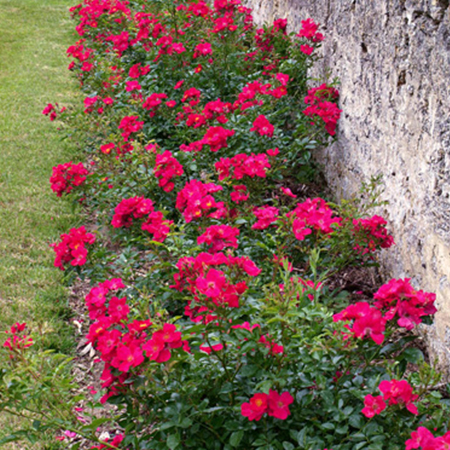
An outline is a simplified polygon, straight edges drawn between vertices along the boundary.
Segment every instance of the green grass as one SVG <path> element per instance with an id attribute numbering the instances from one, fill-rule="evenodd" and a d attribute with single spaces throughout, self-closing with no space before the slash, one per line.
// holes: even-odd
<path id="1" fill-rule="evenodd" d="M 49 178 L 53 166 L 71 160 L 79 162 L 75 149 L 61 139 L 62 135 L 57 132 L 57 125 L 40 113 L 48 102 L 66 105 L 74 101 L 76 83 L 70 76 L 67 66 L 69 61 L 65 54 L 66 48 L 78 38 L 73 33 L 73 25 L 70 21 L 68 7 L 76 3 L 71 0 L 0 0 L 0 285 L 0 331 L 16 321 L 26 321 L 34 332 L 46 330 L 50 333 L 44 343 L 45 347 L 68 353 L 73 345 L 72 332 L 67 320 L 70 314 L 67 304 L 68 293 L 62 282 L 62 273 L 53 266 L 53 251 L 47 246 L 76 222 L 75 209 L 67 200 L 58 199 L 50 189 Z M 0 437 L 7 429 L 4 418 L 0 418 Z"/>

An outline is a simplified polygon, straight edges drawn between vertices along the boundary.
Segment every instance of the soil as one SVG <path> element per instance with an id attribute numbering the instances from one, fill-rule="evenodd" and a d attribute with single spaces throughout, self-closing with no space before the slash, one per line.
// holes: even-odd
<path id="1" fill-rule="evenodd" d="M 103 369 L 103 365 L 100 361 L 98 355 L 92 347 L 87 341 L 86 337 L 91 323 L 84 300 L 91 288 L 89 280 L 85 280 L 77 279 L 71 289 L 69 300 L 70 306 L 73 312 L 73 316 L 71 322 L 75 330 L 76 348 L 72 371 L 74 377 L 74 381 L 78 386 L 77 393 L 82 393 L 88 398 L 93 396 L 97 392 L 102 391 L 100 377 Z M 97 418 L 106 418 L 112 415 L 116 409 L 116 407 L 107 403 L 101 408 L 97 409 L 93 409 L 88 406 L 87 401 L 83 401 L 79 403 L 78 407 L 82 408 L 90 415 Z M 109 438 L 114 436 L 116 430 L 109 429 L 107 423 L 98 428 L 97 436 L 102 440 Z M 80 442 L 80 449 L 85 450 L 90 449 L 93 443 L 85 438 L 76 438 L 76 442 Z"/>

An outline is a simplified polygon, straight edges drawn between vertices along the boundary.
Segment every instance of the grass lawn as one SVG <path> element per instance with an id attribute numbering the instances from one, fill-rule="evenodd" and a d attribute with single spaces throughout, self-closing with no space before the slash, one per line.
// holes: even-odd
<path id="1" fill-rule="evenodd" d="M 67 201 L 58 199 L 51 189 L 48 181 L 53 165 L 72 160 L 78 162 L 76 151 L 62 137 L 56 130 L 57 125 L 40 113 L 48 102 L 66 105 L 74 101 L 75 83 L 67 69 L 69 61 L 65 54 L 66 48 L 77 39 L 73 34 L 73 26 L 70 22 L 68 7 L 76 3 L 71 0 L 0 0 L 0 286 L 0 331 L 16 321 L 29 323 L 33 332 L 47 331 L 42 345 L 64 352 L 70 351 L 73 342 L 68 321 L 70 311 L 67 306 L 67 292 L 62 283 L 62 273 L 53 266 L 53 252 L 47 245 L 76 223 L 75 207 Z M 8 430 L 9 419 L 0 416 L 0 438 Z"/>

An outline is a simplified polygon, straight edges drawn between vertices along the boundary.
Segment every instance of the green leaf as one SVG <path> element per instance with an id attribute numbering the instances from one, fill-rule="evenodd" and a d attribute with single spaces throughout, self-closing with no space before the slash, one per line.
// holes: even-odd
<path id="1" fill-rule="evenodd" d="M 225 407 L 219 406 L 215 406 L 217 407 L 212 407 L 204 410 L 203 412 L 206 413 L 211 413 L 219 411 L 225 409 Z"/>
<path id="2" fill-rule="evenodd" d="M 302 430 L 298 432 L 297 437 L 297 441 L 298 443 L 301 447 L 305 446 L 306 440 L 306 436 L 307 430 L 308 429 L 304 428 Z"/>
<path id="3" fill-rule="evenodd" d="M 258 370 L 258 366 L 250 364 L 243 367 L 240 372 L 241 375 L 247 377 L 251 377 L 255 375 Z"/>
<path id="4" fill-rule="evenodd" d="M 283 441 L 283 445 L 282 443 L 284 449 L 287 450 L 294 450 L 295 447 L 294 446 L 292 443 L 285 441 L 284 443 Z"/>
<path id="5" fill-rule="evenodd" d="M 362 418 L 360 414 L 357 413 L 350 416 L 349 420 L 349 424 L 353 427 L 358 429 L 362 428 L 361 427 Z"/>
<path id="6" fill-rule="evenodd" d="M 375 422 L 371 422 L 367 424 L 368 425 L 364 428 L 364 432 L 366 436 L 371 436 L 378 435 L 379 433 L 379 425 Z"/>
<path id="7" fill-rule="evenodd" d="M 354 439 L 360 440 L 362 439 L 366 440 L 366 436 L 363 433 L 359 432 L 357 433 L 356 433 L 351 436 L 353 440 Z"/>
<path id="8" fill-rule="evenodd" d="M 272 386 L 273 382 L 270 380 L 265 380 L 257 385 L 259 390 L 263 392 L 268 394 L 270 389 Z"/>
<path id="9" fill-rule="evenodd" d="M 381 349 L 380 354 L 382 355 L 391 353 L 395 348 L 395 345 L 392 343 L 386 345 Z"/>
<path id="10" fill-rule="evenodd" d="M 96 429 L 101 425 L 110 421 L 112 420 L 109 418 L 99 418 L 94 420 L 89 424 L 84 427 L 85 428 L 92 429 Z"/>
<path id="11" fill-rule="evenodd" d="M 12 442 L 13 442 L 20 439 L 20 437 L 14 434 L 6 436 L 2 439 L 0 439 L 0 446 L 1 446 L 7 443 Z"/>
<path id="12" fill-rule="evenodd" d="M 175 450 L 178 446 L 180 442 L 180 438 L 178 434 L 171 434 L 173 435 L 169 435 L 167 439 L 167 446 L 168 446 L 170 450 Z"/>
<path id="13" fill-rule="evenodd" d="M 234 391 L 235 388 L 234 387 L 231 383 L 224 383 L 221 388 L 220 393 L 223 394 L 227 394 Z M 218 407 L 213 407 L 216 408 Z"/>
<path id="14" fill-rule="evenodd" d="M 422 351 L 417 348 L 413 347 L 408 347 L 410 348 L 405 349 L 402 354 L 402 359 L 404 359 L 409 362 L 414 364 L 418 363 L 424 359 L 424 357 Z"/>
<path id="15" fill-rule="evenodd" d="M 160 430 L 165 430 L 173 427 L 176 425 L 171 421 L 163 423 L 160 427 Z"/>
<path id="16" fill-rule="evenodd" d="M 183 428 L 187 428 L 191 426 L 192 424 L 192 420 L 186 417 L 186 418 L 183 419 L 180 425 L 182 429 Z"/>
<path id="17" fill-rule="evenodd" d="M 230 445 L 233 447 L 238 447 L 244 435 L 244 432 L 241 430 L 234 432 L 231 434 L 230 441 Z"/>
<path id="18" fill-rule="evenodd" d="M 354 410 L 355 409 L 351 406 L 348 406 L 344 408 L 343 411 L 342 411 L 345 416 L 350 416 L 350 415 Z"/>
<path id="19" fill-rule="evenodd" d="M 346 425 L 339 427 L 336 429 L 336 433 L 342 435 L 347 434 L 348 432 L 348 426 Z"/>
<path id="20" fill-rule="evenodd" d="M 34 445 L 37 441 L 37 436 L 33 433 L 28 432 L 26 435 L 26 437 L 31 444 Z"/>

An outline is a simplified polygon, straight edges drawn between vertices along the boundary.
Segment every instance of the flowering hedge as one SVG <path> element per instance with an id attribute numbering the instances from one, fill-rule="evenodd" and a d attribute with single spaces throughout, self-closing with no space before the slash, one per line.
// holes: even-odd
<path id="1" fill-rule="evenodd" d="M 324 37 L 311 19 L 304 20 L 298 33 L 287 34 L 287 20 L 277 19 L 270 27 L 255 28 L 250 11 L 237 0 L 216 0 L 212 6 L 202 1 L 87 0 L 71 9 L 81 39 L 67 50 L 85 98 L 82 111 L 68 111 L 48 104 L 43 113 L 65 121 L 67 129 L 86 151 L 88 163 L 66 163 L 52 169 L 51 188 L 58 196 L 70 195 L 88 208 L 92 224 L 72 229 L 53 245 L 56 267 L 89 280 L 92 286 L 85 300 L 91 323 L 86 338 L 96 352 L 102 390 L 91 401 L 118 406 L 111 419 L 97 418 L 90 409 L 78 406 L 81 397 L 70 395 L 71 382 L 59 386 L 67 399 L 56 407 L 57 421 L 45 416 L 34 429 L 66 429 L 58 438 L 77 448 L 80 436 L 99 441 L 98 426 L 107 420 L 117 435 L 91 448 L 168 449 L 230 449 L 234 448 L 335 450 L 380 449 L 445 449 L 450 445 L 447 419 L 448 403 L 436 388 L 440 378 L 424 361 L 410 331 L 436 313 L 434 294 L 415 289 L 408 279 L 388 281 L 367 301 L 329 290 L 326 281 L 346 267 L 375 264 L 377 252 L 394 244 L 383 217 L 368 215 L 377 202 L 376 184 L 366 189 L 370 201 L 364 206 L 356 201 L 336 204 L 304 195 L 304 187 L 316 182 L 319 174 L 310 153 L 333 138 L 340 114 L 337 89 L 327 82 L 312 88 L 308 74 Z M 32 343 L 22 323 L 16 325 L 5 343 L 10 371 L 24 370 Z M 14 400 L 26 411 L 32 384 L 43 374 L 31 365 L 16 389 L 5 388 L 5 404 L 11 412 Z"/>

